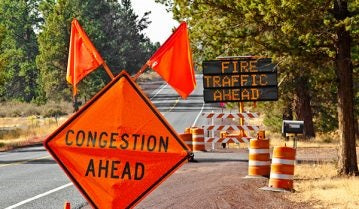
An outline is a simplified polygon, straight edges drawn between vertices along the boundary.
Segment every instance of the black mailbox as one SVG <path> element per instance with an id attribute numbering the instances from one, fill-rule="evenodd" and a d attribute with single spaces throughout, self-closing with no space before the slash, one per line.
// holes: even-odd
<path id="1" fill-rule="evenodd" d="M 287 120 L 283 120 L 282 129 L 282 133 L 302 134 L 304 133 L 304 121 L 297 121 Z"/>

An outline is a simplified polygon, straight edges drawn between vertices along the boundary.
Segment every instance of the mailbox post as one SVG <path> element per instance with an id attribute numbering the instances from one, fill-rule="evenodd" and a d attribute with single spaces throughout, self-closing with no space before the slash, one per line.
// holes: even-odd
<path id="1" fill-rule="evenodd" d="M 298 147 L 297 146 L 297 134 L 303 134 L 304 132 L 304 121 L 285 120 L 284 121 L 283 119 L 282 128 L 282 133 L 284 133 L 287 137 L 287 134 L 294 134 L 293 145 L 294 148 Z"/>

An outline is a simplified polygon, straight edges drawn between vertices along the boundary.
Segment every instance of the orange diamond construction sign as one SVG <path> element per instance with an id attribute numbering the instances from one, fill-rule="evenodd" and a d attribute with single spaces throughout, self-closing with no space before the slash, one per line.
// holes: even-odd
<path id="1" fill-rule="evenodd" d="M 123 71 L 105 87 L 90 101 L 45 140 L 44 145 L 92 206 L 96 208 L 132 208 L 166 178 L 187 161 L 187 157 L 189 149 L 178 136 L 172 127 L 171 127 L 125 71 Z"/>

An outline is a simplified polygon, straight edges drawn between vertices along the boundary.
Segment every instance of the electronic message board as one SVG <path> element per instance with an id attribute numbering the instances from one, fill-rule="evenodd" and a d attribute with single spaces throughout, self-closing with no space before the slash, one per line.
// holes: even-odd
<path id="1" fill-rule="evenodd" d="M 255 59 L 257 58 L 245 57 L 247 58 L 228 60 L 215 60 L 205 61 L 202 63 L 203 69 L 203 76 L 204 98 L 204 102 L 235 102 L 258 101 L 272 101 L 278 99 L 277 76 L 276 65 L 272 63 L 270 58 L 263 58 Z"/>

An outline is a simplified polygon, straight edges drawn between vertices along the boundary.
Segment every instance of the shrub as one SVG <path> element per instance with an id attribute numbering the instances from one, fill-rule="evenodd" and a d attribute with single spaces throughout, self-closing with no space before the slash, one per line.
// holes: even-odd
<path id="1" fill-rule="evenodd" d="M 50 117 L 64 115 L 71 113 L 72 113 L 72 104 L 69 102 L 55 102 L 51 101 L 43 105 L 38 105 L 34 103 L 28 103 L 13 101 L 9 102 L 4 102 L 0 104 L 0 117 L 18 117 L 39 116 Z"/>

